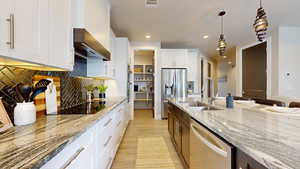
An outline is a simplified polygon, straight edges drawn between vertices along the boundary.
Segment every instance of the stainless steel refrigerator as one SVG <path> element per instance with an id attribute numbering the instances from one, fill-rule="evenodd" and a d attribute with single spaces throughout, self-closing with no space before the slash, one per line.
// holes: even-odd
<path id="1" fill-rule="evenodd" d="M 178 98 L 187 97 L 187 69 L 185 68 L 162 68 L 162 73 L 161 71 L 162 77 L 161 81 L 162 87 L 161 86 L 162 92 L 162 119 L 166 119 L 168 117 L 167 106 L 168 101 L 166 100 L 169 98 Z"/>

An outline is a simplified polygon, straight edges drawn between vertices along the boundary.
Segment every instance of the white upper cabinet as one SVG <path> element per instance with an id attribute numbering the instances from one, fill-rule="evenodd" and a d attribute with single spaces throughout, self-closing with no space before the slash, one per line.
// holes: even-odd
<path id="1" fill-rule="evenodd" d="M 187 50 L 185 49 L 161 49 L 160 53 L 161 53 L 162 60 L 161 67 L 164 68 L 187 68 Z"/>
<path id="2" fill-rule="evenodd" d="M 74 27 L 77 28 L 85 28 L 88 32 L 92 34 L 94 38 L 98 41 L 108 50 L 110 50 L 110 4 L 108 0 L 73 0 L 74 2 L 74 9 L 73 14 L 75 17 L 73 21 L 74 23 Z"/>
<path id="3" fill-rule="evenodd" d="M 50 15 L 49 19 L 50 39 L 49 64 L 54 66 L 68 70 L 73 70 L 74 60 L 73 35 L 72 22 L 72 13 L 71 4 L 72 0 L 49 0 L 49 5 L 50 9 L 49 13 Z"/>
<path id="4" fill-rule="evenodd" d="M 9 19 L 10 19 L 10 14 L 12 11 L 13 5 L 13 1 L 11 0 L 3 0 L 1 1 L 0 10 L 0 55 L 3 56 L 8 56 L 9 54 L 9 44 L 8 46 L 7 42 L 10 42 L 10 26 L 9 21 L 6 20 Z M 4 5 L 5 4 L 7 5 Z"/>
<path id="5" fill-rule="evenodd" d="M 2 55 L 11 58 L 26 61 L 44 64 L 48 62 L 48 58 L 47 54 L 48 48 L 47 40 L 48 36 L 48 26 L 47 18 L 43 18 L 43 16 L 48 15 L 47 10 L 47 2 L 38 0 L 7 0 L 11 2 L 2 3 L 0 9 L 5 11 L 1 17 L 3 17 L 0 24 L 5 28 L 1 32 L 1 39 L 4 50 L 9 52 L 0 53 Z"/>
<path id="6" fill-rule="evenodd" d="M 188 75 L 187 80 L 189 81 L 193 81 L 198 82 L 198 78 L 200 70 L 198 64 L 199 53 L 198 50 L 194 49 L 161 49 L 160 53 L 161 55 L 161 67 L 164 68 L 187 68 L 188 72 Z"/>
<path id="7" fill-rule="evenodd" d="M 71 25 L 71 0 L 6 0 L 1 3 L 0 9 L 1 13 L 0 19 L 0 55 L 12 59 L 41 64 L 52 67 L 67 69 L 72 68 L 72 65 L 69 53 L 72 52 Z"/>

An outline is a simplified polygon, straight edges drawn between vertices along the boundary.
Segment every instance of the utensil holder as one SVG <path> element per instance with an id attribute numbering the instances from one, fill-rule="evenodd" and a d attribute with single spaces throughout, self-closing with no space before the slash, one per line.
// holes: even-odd
<path id="1" fill-rule="evenodd" d="M 33 102 L 26 102 L 22 103 L 17 103 L 17 105 L 14 109 L 14 124 L 18 126 L 23 125 L 31 124 L 35 122 L 36 120 L 36 108 Z"/>

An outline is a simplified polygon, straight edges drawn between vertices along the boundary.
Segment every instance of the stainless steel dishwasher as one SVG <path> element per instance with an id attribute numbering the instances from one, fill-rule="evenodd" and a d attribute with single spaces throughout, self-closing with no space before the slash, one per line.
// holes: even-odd
<path id="1" fill-rule="evenodd" d="M 194 120 L 191 120 L 190 139 L 190 169 L 232 169 L 232 147 L 217 137 L 212 133 L 208 130 L 199 124 Z"/>

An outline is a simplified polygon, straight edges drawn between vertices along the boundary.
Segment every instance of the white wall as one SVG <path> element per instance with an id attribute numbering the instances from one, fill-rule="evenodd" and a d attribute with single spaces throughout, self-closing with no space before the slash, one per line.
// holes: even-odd
<path id="1" fill-rule="evenodd" d="M 154 64 L 155 68 L 154 73 L 154 78 L 155 82 L 154 87 L 155 98 L 154 107 L 154 115 L 157 120 L 161 119 L 161 94 L 160 96 L 161 90 L 161 73 L 160 68 L 161 70 L 160 61 L 160 55 L 161 43 L 159 42 L 132 42 L 131 44 L 133 52 L 135 50 L 154 50 Z"/>
<path id="2" fill-rule="evenodd" d="M 299 53 L 300 45 L 300 27 L 280 27 L 279 30 L 279 61 L 278 59 L 279 66 L 279 70 L 278 68 L 279 74 L 278 73 L 279 79 L 279 92 L 279 96 L 287 97 L 292 98 L 300 98 L 300 89 L 299 91 L 300 83 L 300 70 L 299 66 L 300 62 L 300 51 Z"/>
<path id="3" fill-rule="evenodd" d="M 236 48 L 230 48 L 232 49 L 228 49 L 226 53 L 227 58 L 223 58 L 219 56 L 215 56 L 216 60 L 217 60 L 216 67 L 216 76 L 217 90 L 216 92 L 220 95 L 218 96 L 225 96 L 229 93 L 233 94 L 231 95 L 236 95 L 236 75 L 237 77 L 236 70 Z M 220 78 L 223 78 L 223 80 L 225 76 L 227 79 L 227 81 L 222 83 L 219 82 Z M 231 64 L 228 63 L 231 62 Z"/>
<path id="4" fill-rule="evenodd" d="M 153 55 L 136 55 L 135 53 L 134 59 L 134 63 L 137 65 L 152 65 L 153 59 Z"/>
<path id="5" fill-rule="evenodd" d="M 300 62 L 299 52 L 300 42 L 300 27 L 280 27 L 274 30 L 268 34 L 271 36 L 267 39 L 267 89 L 267 98 L 281 100 L 287 102 L 294 100 L 300 100 L 300 90 L 296 87 L 300 87 L 300 73 L 298 65 Z M 241 50 L 248 47 L 258 44 L 257 42 L 253 43 L 254 44 L 238 47 L 237 50 L 237 68 L 236 72 L 237 76 L 237 91 L 238 95 L 242 95 L 242 63 Z"/>
<path id="6" fill-rule="evenodd" d="M 218 82 L 218 92 L 217 90 L 218 95 L 223 97 L 227 95 L 229 93 L 233 94 L 231 95 L 236 95 L 235 86 L 236 86 L 235 81 L 236 77 L 235 68 L 226 61 L 220 61 L 222 62 L 218 62 L 217 67 L 217 80 L 219 81 L 221 77 L 222 78 L 226 77 L 227 79 L 227 81 L 222 83 L 221 82 Z"/>

